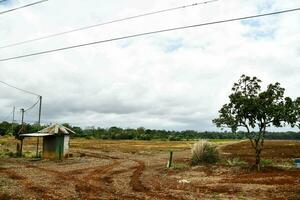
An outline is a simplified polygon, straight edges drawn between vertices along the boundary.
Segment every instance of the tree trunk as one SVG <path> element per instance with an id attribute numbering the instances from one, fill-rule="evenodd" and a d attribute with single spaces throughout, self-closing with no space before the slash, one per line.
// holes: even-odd
<path id="1" fill-rule="evenodd" d="M 20 152 L 20 157 L 22 157 L 23 151 L 23 138 L 21 139 Z"/>
<path id="2" fill-rule="evenodd" d="M 264 127 L 263 130 L 261 128 L 259 132 L 258 138 L 254 139 L 254 138 L 251 134 L 249 129 L 246 125 L 245 127 L 247 128 L 247 135 L 246 135 L 250 141 L 251 145 L 255 151 L 255 162 L 254 166 L 257 171 L 261 171 L 261 153 L 263 149 L 264 143 L 265 130 L 265 126 L 262 127 Z"/>
<path id="3" fill-rule="evenodd" d="M 255 167 L 258 172 L 261 171 L 261 158 L 260 153 L 261 155 L 261 149 L 256 149 L 256 156 Z"/>
<path id="4" fill-rule="evenodd" d="M 255 168 L 258 170 L 256 171 L 261 171 L 261 154 L 263 150 L 264 142 L 264 135 L 260 138 L 262 139 L 258 139 L 255 143 L 255 159 L 256 157 L 255 164 Z"/>

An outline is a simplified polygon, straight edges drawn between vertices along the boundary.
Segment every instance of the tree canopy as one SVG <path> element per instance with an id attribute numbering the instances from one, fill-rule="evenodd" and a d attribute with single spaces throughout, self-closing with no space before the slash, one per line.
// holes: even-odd
<path id="1" fill-rule="evenodd" d="M 260 170 L 260 155 L 263 149 L 264 141 L 266 133 L 266 129 L 271 126 L 276 127 L 282 127 L 288 125 L 299 127 L 299 111 L 300 99 L 298 98 L 294 101 L 289 97 L 284 96 L 285 89 L 281 87 L 279 83 L 269 84 L 266 89 L 262 91 L 261 86 L 261 80 L 256 77 L 251 77 L 244 75 L 242 75 L 238 82 L 233 84 L 232 93 L 229 97 L 229 103 L 226 104 L 220 109 L 218 118 L 213 120 L 217 127 L 225 128 L 224 127 L 230 128 L 234 133 L 241 127 L 246 130 L 246 136 L 250 141 L 252 146 L 255 150 L 256 160 L 255 166 Z"/>

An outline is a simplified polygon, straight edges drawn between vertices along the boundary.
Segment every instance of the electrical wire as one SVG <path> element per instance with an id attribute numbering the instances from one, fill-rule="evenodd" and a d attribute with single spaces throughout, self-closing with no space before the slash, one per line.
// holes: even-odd
<path id="1" fill-rule="evenodd" d="M 0 12 L 0 16 L 2 14 L 4 14 L 14 11 L 28 7 L 38 4 L 43 3 L 47 1 L 50 1 L 48 0 L 43 0 L 35 2 L 29 4 L 18 7 L 8 10 Z"/>
<path id="2" fill-rule="evenodd" d="M 33 104 L 33 105 L 26 109 L 24 109 L 24 112 L 26 112 L 32 109 L 39 103 L 40 99 L 38 96 L 37 101 L 37 102 Z"/>
<path id="3" fill-rule="evenodd" d="M 161 13 L 168 12 L 176 10 L 183 9 L 190 7 L 198 6 L 202 4 L 206 4 L 211 3 L 218 1 L 219 0 L 211 0 L 209 1 L 201 2 L 172 8 L 162 10 L 146 13 L 133 16 L 119 19 L 114 20 L 106 22 L 99 23 L 91 25 L 73 29 L 66 31 L 61 32 L 47 35 L 19 42 L 10 44 L 4 46 L 0 46 L 0 49 L 16 46 L 33 42 L 46 39 L 55 37 L 71 33 L 85 30 L 93 28 L 110 24 L 124 21 L 147 16 Z"/>
<path id="4" fill-rule="evenodd" d="M 26 93 L 40 97 L 41 96 L 37 94 L 23 89 L 21 89 L 17 87 L 12 85 L 0 80 L 0 84 L 1 83 L 10 87 L 18 90 Z"/>
<path id="5" fill-rule="evenodd" d="M 76 48 L 104 43 L 121 40 L 138 37 L 148 35 L 156 34 L 165 32 L 169 32 L 177 30 L 194 28 L 198 27 L 211 25 L 225 23 L 236 21 L 240 21 L 243 20 L 256 18 L 268 16 L 281 14 L 291 12 L 300 11 L 300 8 L 294 8 L 296 9 L 292 9 L 274 12 L 262 14 L 243 17 L 229 19 L 217 21 L 198 24 L 186 26 L 172 28 L 159 30 L 155 31 L 142 33 L 131 35 L 125 36 L 109 39 L 103 40 L 87 43 L 80 44 L 72 46 L 63 47 L 61 48 L 48 50 L 39 52 L 21 55 L 12 57 L 4 58 L 0 58 L 0 62 L 1 62 L 18 59 L 22 58 L 35 56 L 39 55 L 52 53 L 55 52 L 62 51 L 70 49 L 74 49 Z"/>

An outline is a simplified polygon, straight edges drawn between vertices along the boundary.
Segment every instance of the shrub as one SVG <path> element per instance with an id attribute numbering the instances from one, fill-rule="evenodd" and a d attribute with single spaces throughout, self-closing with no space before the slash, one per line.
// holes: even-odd
<path id="1" fill-rule="evenodd" d="M 0 158 L 5 157 L 17 157 L 17 154 L 10 151 L 5 151 L 7 152 L 0 152 Z"/>
<path id="2" fill-rule="evenodd" d="M 172 169 L 176 170 L 180 170 L 185 169 L 189 167 L 188 164 L 184 163 L 174 163 L 172 167 Z"/>
<path id="3" fill-rule="evenodd" d="M 264 167 L 268 166 L 272 166 L 274 164 L 273 161 L 274 160 L 266 159 L 261 159 L 261 165 Z"/>
<path id="4" fill-rule="evenodd" d="M 226 164 L 229 166 L 242 166 L 247 165 L 247 163 L 239 158 L 238 157 L 234 157 L 236 158 L 228 159 L 226 160 Z"/>
<path id="5" fill-rule="evenodd" d="M 197 165 L 203 163 L 215 163 L 219 161 L 219 153 L 217 149 L 216 150 L 216 146 L 207 141 L 202 140 L 197 143 L 194 144 L 192 148 L 192 157 L 191 164 L 193 165 Z"/>
<path id="6" fill-rule="evenodd" d="M 170 141 L 179 141 L 180 139 L 178 137 L 171 135 L 168 137 L 169 142 Z"/>

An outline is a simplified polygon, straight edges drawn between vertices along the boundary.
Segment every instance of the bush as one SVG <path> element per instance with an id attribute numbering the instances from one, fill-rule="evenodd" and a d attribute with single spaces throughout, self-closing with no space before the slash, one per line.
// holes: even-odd
<path id="1" fill-rule="evenodd" d="M 261 159 L 261 163 L 262 167 L 271 166 L 274 164 L 273 161 L 274 160 L 265 159 Z"/>
<path id="2" fill-rule="evenodd" d="M 170 135 L 168 138 L 169 141 L 179 141 L 181 139 L 175 136 L 171 135 Z"/>
<path id="3" fill-rule="evenodd" d="M 194 144 L 192 148 L 192 157 L 191 164 L 193 165 L 197 165 L 203 163 L 215 163 L 219 161 L 219 153 L 217 149 L 216 150 L 216 146 L 207 141 L 202 140 L 202 141 L 199 142 Z"/>
<path id="4" fill-rule="evenodd" d="M 188 164 L 184 163 L 174 163 L 172 167 L 172 169 L 176 170 L 180 170 L 185 169 L 189 167 Z"/>
<path id="5" fill-rule="evenodd" d="M 0 158 L 7 157 L 13 157 L 13 158 L 17 157 L 17 154 L 9 151 L 5 151 L 7 152 L 0 152 Z"/>
<path id="6" fill-rule="evenodd" d="M 234 157 L 236 158 L 228 159 L 226 160 L 226 164 L 229 166 L 243 166 L 247 165 L 247 163 L 239 158 L 238 157 Z"/>

